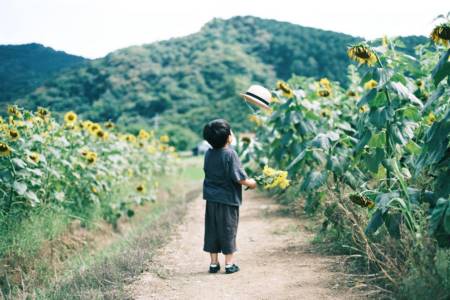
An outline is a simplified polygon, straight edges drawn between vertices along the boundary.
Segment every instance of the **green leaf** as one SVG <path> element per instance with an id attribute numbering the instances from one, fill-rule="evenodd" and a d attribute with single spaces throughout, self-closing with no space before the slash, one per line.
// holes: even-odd
<path id="1" fill-rule="evenodd" d="M 304 191 L 311 191 L 323 185 L 326 181 L 327 177 L 327 173 L 325 172 L 315 171 L 311 171 L 306 177 L 303 182 L 301 189 Z"/>
<path id="2" fill-rule="evenodd" d="M 297 156 L 289 165 L 286 169 L 287 170 L 288 170 L 294 166 L 296 164 L 302 159 L 303 159 L 306 153 L 306 150 L 304 150 L 300 152 Z"/>
<path id="3" fill-rule="evenodd" d="M 444 216 L 448 217 L 446 212 L 448 209 L 450 201 L 449 199 L 439 198 L 436 204 L 436 205 L 431 214 L 430 221 L 430 232 L 435 233 L 442 221 Z"/>
<path id="4" fill-rule="evenodd" d="M 357 106 L 358 108 L 368 103 L 373 99 L 374 99 L 377 94 L 377 89 L 372 89 L 367 93 L 358 101 Z"/>
<path id="5" fill-rule="evenodd" d="M 365 230 L 365 234 L 368 235 L 375 233 L 383 224 L 382 212 L 379 208 L 372 216 Z"/>
<path id="6" fill-rule="evenodd" d="M 368 143 L 368 146 L 376 148 L 377 147 L 384 147 L 386 143 L 386 136 L 385 132 L 380 132 L 373 135 L 372 136 Z"/>
<path id="7" fill-rule="evenodd" d="M 450 64 L 449 59 L 450 53 L 450 49 L 448 49 L 441 57 L 438 63 L 435 67 L 432 72 L 432 76 L 435 86 L 437 86 L 444 78 L 450 74 Z"/>
<path id="8" fill-rule="evenodd" d="M 421 100 L 416 97 L 408 88 L 401 83 L 399 82 L 390 82 L 389 86 L 390 86 L 392 90 L 396 92 L 398 96 L 402 99 L 406 99 L 410 101 L 412 103 L 418 105 L 421 109 L 423 106 Z"/>
<path id="9" fill-rule="evenodd" d="M 366 131 L 359 141 L 357 145 L 355 147 L 355 153 L 359 153 L 364 147 L 368 142 L 370 139 L 372 135 L 371 131 L 367 130 L 369 131 Z"/>
<path id="10" fill-rule="evenodd" d="M 409 105 L 404 109 L 403 110 L 403 116 L 408 119 L 416 121 L 419 121 L 421 117 L 421 115 L 418 108 L 414 106 L 410 105 Z"/>
<path id="11" fill-rule="evenodd" d="M 379 164 L 385 159 L 385 153 L 384 149 L 380 148 L 376 148 L 376 149 L 373 154 L 368 157 L 366 162 L 367 164 L 368 169 L 373 173 L 377 173 L 379 168 Z"/>
<path id="12" fill-rule="evenodd" d="M 375 108 L 381 107 L 386 105 L 387 101 L 387 98 L 385 93 L 381 92 L 379 93 L 377 93 L 376 97 L 368 101 L 369 106 Z"/>
<path id="13" fill-rule="evenodd" d="M 40 203 L 40 202 L 37 196 L 34 192 L 30 191 L 27 191 L 24 196 L 29 200 L 31 201 L 31 205 L 34 206 L 39 203 Z"/>
<path id="14" fill-rule="evenodd" d="M 421 150 L 420 146 L 416 144 L 413 140 L 410 140 L 405 146 L 405 148 L 407 151 L 408 152 L 415 155 L 419 155 L 421 151 Z"/>
<path id="15" fill-rule="evenodd" d="M 16 181 L 13 184 L 13 189 L 20 195 L 24 195 L 27 190 L 27 185 L 25 183 Z"/>
<path id="16" fill-rule="evenodd" d="M 26 162 L 21 159 L 17 158 L 13 158 L 12 161 L 14 164 L 15 165 L 20 168 L 25 168 L 27 166 Z"/>

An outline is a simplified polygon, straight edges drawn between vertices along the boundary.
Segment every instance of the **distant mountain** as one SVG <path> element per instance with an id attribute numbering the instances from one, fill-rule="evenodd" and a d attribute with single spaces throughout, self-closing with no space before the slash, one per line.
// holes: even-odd
<path id="1" fill-rule="evenodd" d="M 346 34 L 305 27 L 289 23 L 252 17 L 235 17 L 227 20 L 215 19 L 205 25 L 200 32 L 188 36 L 141 46 L 135 46 L 113 52 L 103 58 L 87 62 L 83 66 L 69 70 L 49 81 L 29 95 L 22 104 L 32 109 L 41 104 L 57 111 L 74 110 L 83 115 L 94 120 L 110 119 L 129 127 L 148 127 L 154 124 L 169 126 L 174 131 L 181 128 L 200 134 L 202 126 L 207 120 L 220 117 L 229 119 L 237 130 L 248 127 L 247 114 L 251 112 L 239 98 L 238 93 L 254 82 L 272 87 L 276 79 L 288 79 L 293 74 L 316 77 L 325 77 L 345 83 L 349 61 L 345 47 L 361 39 Z M 407 40 L 411 47 L 420 41 Z"/>
<path id="2" fill-rule="evenodd" d="M 82 57 L 71 55 L 61 51 L 56 51 L 40 44 L 32 43 L 33 44 L 15 45 L 0 45 L 0 104 L 10 102 L 18 98 L 25 96 L 44 83 L 48 79 L 62 71 L 70 67 L 79 66 L 87 60 Z"/>

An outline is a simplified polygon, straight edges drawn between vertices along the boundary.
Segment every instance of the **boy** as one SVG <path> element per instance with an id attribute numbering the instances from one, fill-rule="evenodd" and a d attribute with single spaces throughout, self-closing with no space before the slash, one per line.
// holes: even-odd
<path id="1" fill-rule="evenodd" d="M 239 271 L 239 267 L 233 262 L 233 254 L 236 250 L 236 237 L 239 215 L 239 207 L 242 202 L 242 184 L 252 189 L 256 188 L 256 184 L 255 180 L 249 178 L 243 169 L 237 154 L 233 149 L 229 147 L 232 141 L 232 137 L 230 125 L 224 119 L 217 119 L 206 124 L 203 131 L 203 137 L 213 147 L 205 153 L 204 167 L 205 177 L 203 185 L 203 197 L 206 201 L 204 246 L 203 250 L 210 253 L 211 261 L 209 269 L 209 273 L 217 273 L 220 269 L 220 265 L 218 259 L 218 253 L 221 252 L 225 255 L 225 270 L 226 274 L 234 273 Z"/>

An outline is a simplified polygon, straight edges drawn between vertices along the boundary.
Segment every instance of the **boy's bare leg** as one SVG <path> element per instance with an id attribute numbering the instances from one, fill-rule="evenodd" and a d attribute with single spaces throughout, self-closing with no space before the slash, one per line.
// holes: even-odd
<path id="1" fill-rule="evenodd" d="M 229 254 L 226 254 L 225 257 L 225 263 L 226 265 L 231 264 L 233 264 L 233 253 Z"/>
<path id="2" fill-rule="evenodd" d="M 216 264 L 220 263 L 218 261 L 218 253 L 210 253 L 211 259 L 211 264 Z"/>

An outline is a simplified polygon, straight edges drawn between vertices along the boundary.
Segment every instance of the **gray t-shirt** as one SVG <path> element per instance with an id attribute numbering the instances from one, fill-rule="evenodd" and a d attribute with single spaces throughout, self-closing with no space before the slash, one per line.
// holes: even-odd
<path id="1" fill-rule="evenodd" d="M 204 162 L 204 168 L 205 178 L 203 184 L 203 198 L 208 201 L 216 202 L 230 205 L 239 206 L 242 202 L 242 187 L 239 183 L 239 181 L 249 178 L 242 167 L 241 163 L 237 154 L 232 148 L 226 147 L 227 148 L 215 149 L 210 149 L 206 152 Z"/>

